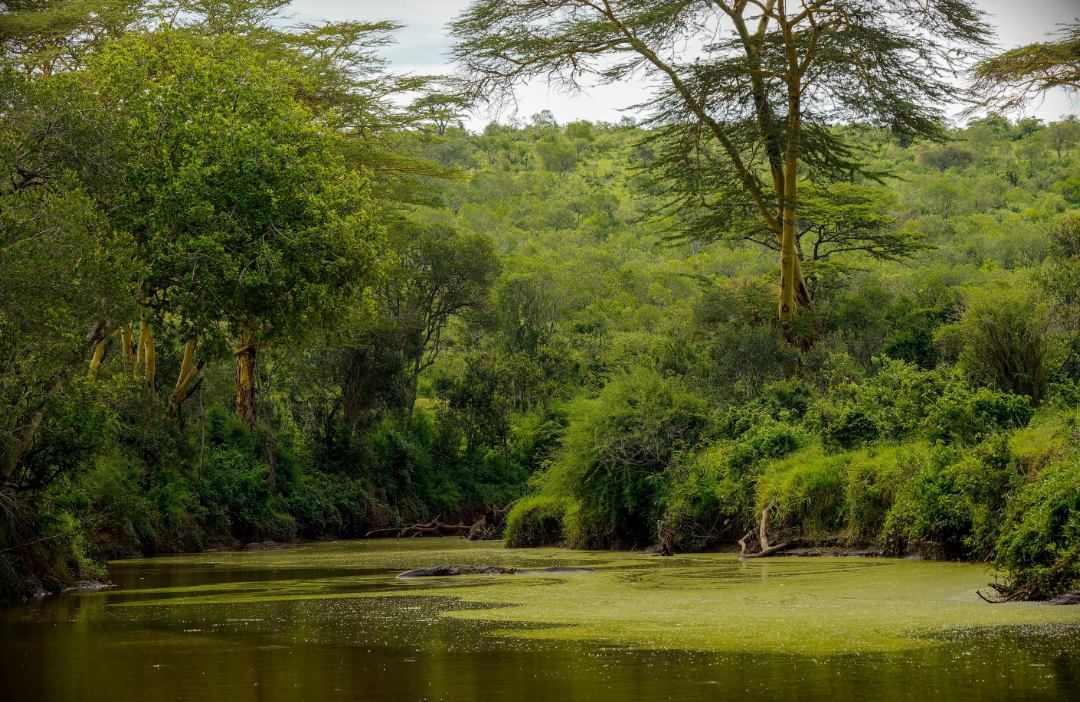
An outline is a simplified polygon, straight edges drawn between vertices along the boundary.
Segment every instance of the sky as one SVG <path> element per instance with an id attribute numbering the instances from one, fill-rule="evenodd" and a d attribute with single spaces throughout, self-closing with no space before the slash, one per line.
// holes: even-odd
<path id="1" fill-rule="evenodd" d="M 405 26 L 395 34 L 396 43 L 383 52 L 395 71 L 430 75 L 450 73 L 454 69 L 448 58 L 450 44 L 445 25 L 469 4 L 467 0 L 293 0 L 291 7 L 293 19 L 305 22 L 352 20 L 393 20 Z M 568 95 L 540 81 L 516 89 L 516 107 L 496 113 L 483 109 L 469 117 L 466 126 L 477 131 L 494 118 L 504 122 L 517 118 L 523 120 L 544 109 L 549 109 L 560 123 L 581 119 L 616 122 L 625 115 L 634 116 L 624 109 L 639 102 L 648 86 L 629 82 L 618 85 L 590 87 L 584 94 Z M 975 0 L 990 16 L 990 21 L 997 26 L 998 45 L 1004 49 L 1042 40 L 1059 24 L 1080 18 L 1080 0 Z M 1053 121 L 1067 114 L 1080 113 L 1080 98 L 1057 91 L 1025 109 L 1027 115 Z"/>

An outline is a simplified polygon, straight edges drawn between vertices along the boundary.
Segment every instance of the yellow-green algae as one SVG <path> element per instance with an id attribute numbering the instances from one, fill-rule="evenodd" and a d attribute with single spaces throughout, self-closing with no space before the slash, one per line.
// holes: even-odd
<path id="1" fill-rule="evenodd" d="M 444 540 L 341 542 L 283 550 L 205 554 L 139 561 L 138 568 L 175 567 L 197 572 L 274 569 L 282 574 L 278 581 L 187 583 L 138 591 L 141 598 L 112 606 L 194 605 L 276 601 L 411 596 L 453 597 L 461 606 L 444 611 L 443 616 L 497 623 L 499 635 L 550 640 L 584 640 L 647 649 L 810 654 L 885 652 L 939 644 L 969 629 L 1018 625 L 1080 625 L 1080 608 L 1030 603 L 986 604 L 975 594 L 991 577 L 984 565 L 870 558 L 773 558 L 741 562 L 732 554 L 701 554 L 664 558 L 624 552 L 589 552 L 554 549 L 506 550 L 498 544 Z M 395 572 L 441 564 L 488 564 L 526 568 L 573 566 L 594 569 L 591 573 L 398 579 Z M 295 575 L 310 569 L 322 575 L 308 579 Z"/>

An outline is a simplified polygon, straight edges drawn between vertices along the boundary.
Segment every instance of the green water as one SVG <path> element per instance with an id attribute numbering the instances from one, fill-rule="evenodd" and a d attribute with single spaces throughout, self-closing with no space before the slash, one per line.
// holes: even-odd
<path id="1" fill-rule="evenodd" d="M 1080 608 L 1030 604 L 987 605 L 973 594 L 990 579 L 983 566 L 872 559 L 765 559 L 741 563 L 728 553 L 666 558 L 549 549 L 516 551 L 453 539 L 320 543 L 289 550 L 205 554 L 114 563 L 109 572 L 118 589 L 96 593 L 74 593 L 38 604 L 0 610 L 0 700 L 474 700 L 694 700 L 775 699 L 808 700 L 1080 700 Z M 582 566 L 593 572 L 400 580 L 397 572 L 444 563 L 525 567 Z"/>

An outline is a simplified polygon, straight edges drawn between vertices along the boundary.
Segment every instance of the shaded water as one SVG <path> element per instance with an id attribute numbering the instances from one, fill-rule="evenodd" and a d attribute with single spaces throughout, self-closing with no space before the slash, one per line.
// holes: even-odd
<path id="1" fill-rule="evenodd" d="M 473 700 L 696 700 L 700 699 L 1047 700 L 1080 699 L 1080 608 L 1032 604 L 986 605 L 973 594 L 988 579 L 984 567 L 871 559 L 768 559 L 740 564 L 730 553 L 654 559 L 626 553 L 585 553 L 552 549 L 515 551 L 449 539 L 318 544 L 290 550 L 207 554 L 114 563 L 109 572 L 118 589 L 99 593 L 71 594 L 35 605 L 0 610 L 0 700 Z M 594 572 L 399 580 L 397 572 L 444 563 L 526 567 L 579 566 Z"/>

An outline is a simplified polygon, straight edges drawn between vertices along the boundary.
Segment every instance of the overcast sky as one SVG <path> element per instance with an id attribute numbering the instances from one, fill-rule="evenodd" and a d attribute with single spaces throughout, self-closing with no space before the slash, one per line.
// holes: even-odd
<path id="1" fill-rule="evenodd" d="M 406 26 L 395 35 L 397 43 L 384 52 L 397 71 L 429 74 L 450 72 L 452 68 L 448 60 L 449 43 L 444 25 L 469 4 L 469 0 L 301 0 L 294 0 L 292 7 L 293 18 L 302 21 L 337 20 L 393 20 Z M 550 109 L 558 120 L 563 123 L 577 119 L 617 121 L 625 114 L 621 109 L 639 102 L 646 86 L 629 84 L 591 88 L 585 95 L 568 96 L 541 83 L 517 89 L 517 116 L 524 118 L 543 109 Z M 1002 49 L 1045 39 L 1057 24 L 1074 20 L 1080 15 L 1080 0 L 976 0 L 990 15 L 998 30 L 998 42 Z M 1080 113 L 1080 100 L 1057 93 L 1049 96 L 1040 104 L 1029 106 L 1028 113 L 1049 120 L 1057 119 L 1066 114 Z M 479 129 L 495 115 L 483 112 L 474 116 L 467 122 L 470 128 Z M 514 116 L 505 112 L 498 116 L 502 122 Z"/>

